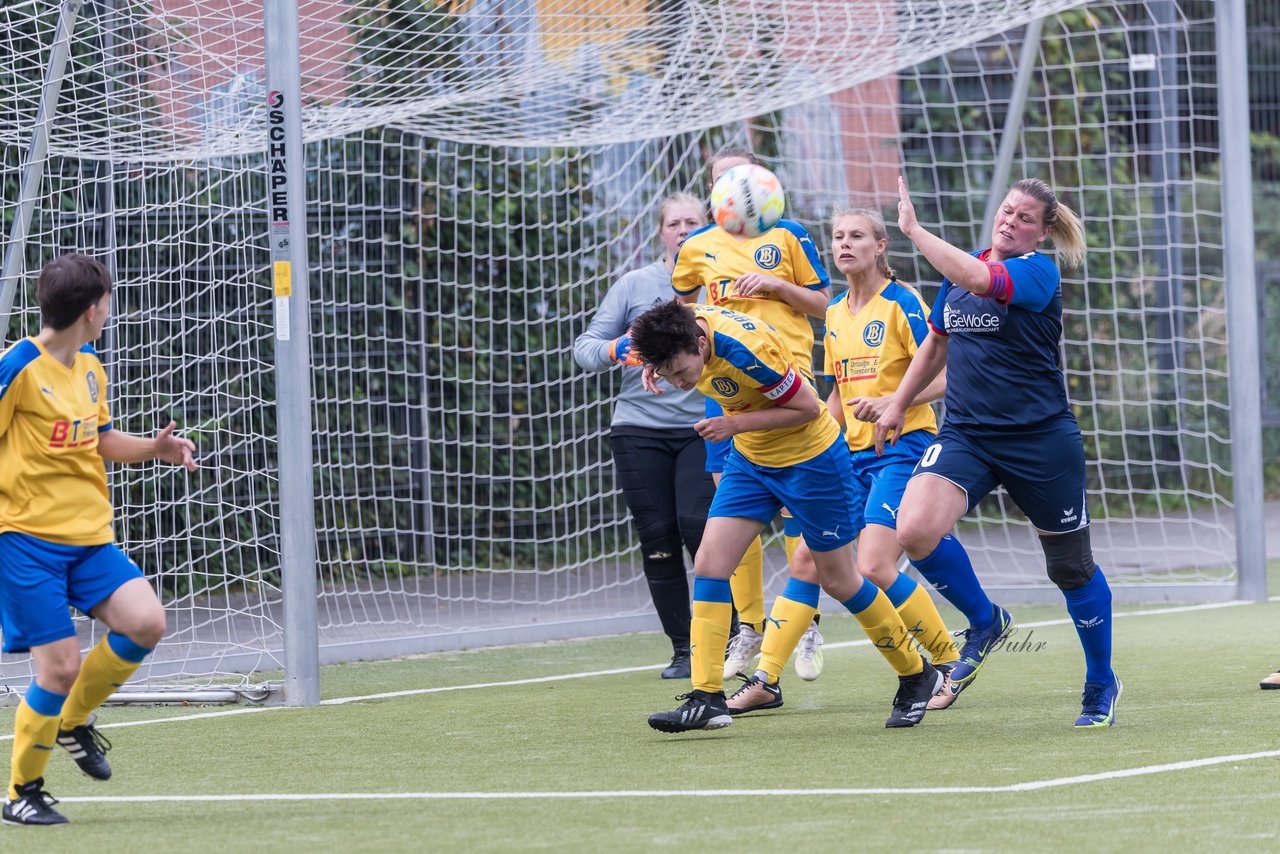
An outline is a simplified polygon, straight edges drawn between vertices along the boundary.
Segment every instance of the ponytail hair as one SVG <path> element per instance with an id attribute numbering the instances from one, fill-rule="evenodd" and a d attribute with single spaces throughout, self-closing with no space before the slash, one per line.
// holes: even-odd
<path id="1" fill-rule="evenodd" d="M 1028 178 L 1017 181 L 1010 188 L 1040 201 L 1044 205 L 1043 223 L 1049 232 L 1062 259 L 1067 265 L 1078 268 L 1085 260 L 1086 248 L 1083 225 L 1077 214 L 1064 204 L 1060 203 L 1054 190 L 1040 179 Z"/>
<path id="2" fill-rule="evenodd" d="M 880 212 L 872 208 L 838 204 L 832 207 L 831 224 L 832 228 L 840 218 L 855 216 L 862 217 L 870 223 L 873 236 L 877 241 L 886 240 L 886 249 L 876 257 L 877 270 L 883 278 L 896 281 L 896 274 L 888 264 L 888 236 L 885 222 Z"/>

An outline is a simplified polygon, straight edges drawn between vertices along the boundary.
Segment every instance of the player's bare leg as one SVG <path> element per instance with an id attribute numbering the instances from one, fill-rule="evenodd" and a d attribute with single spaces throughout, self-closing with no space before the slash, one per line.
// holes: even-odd
<path id="1" fill-rule="evenodd" d="M 44 772 L 49 760 L 58 729 L 58 722 L 66 696 L 77 677 L 80 666 L 79 642 L 74 636 L 31 648 L 36 677 L 19 707 L 15 722 L 15 734 L 7 798 L 3 808 L 3 821 L 11 825 L 47 826 L 67 823 L 67 818 L 52 808 L 58 801 L 44 789 Z"/>
<path id="2" fill-rule="evenodd" d="M 145 656 L 158 645 L 166 630 L 165 612 L 150 584 L 144 578 L 134 578 L 121 585 L 104 601 L 92 609 L 92 615 L 106 624 L 110 632 L 87 656 L 67 699 L 57 740 L 86 775 L 98 780 L 110 779 L 112 772 L 104 754 L 111 749 L 111 742 L 96 729 L 94 711 L 135 672 Z"/>
<path id="3" fill-rule="evenodd" d="M 759 521 L 747 518 L 715 516 L 708 519 L 695 564 L 693 615 L 690 632 L 692 691 L 677 697 L 687 702 L 673 711 L 655 713 L 649 717 L 650 727 L 666 732 L 681 732 L 693 729 L 714 729 L 728 726 L 732 723 L 723 692 L 723 663 L 732 611 L 732 600 L 729 578 L 751 542 L 758 536 L 763 526 Z"/>

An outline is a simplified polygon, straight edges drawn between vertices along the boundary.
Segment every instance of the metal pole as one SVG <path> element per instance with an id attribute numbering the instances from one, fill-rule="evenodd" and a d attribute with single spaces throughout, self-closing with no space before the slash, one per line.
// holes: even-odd
<path id="1" fill-rule="evenodd" d="M 1155 321 L 1157 332 L 1152 345 L 1157 365 L 1157 381 L 1161 400 L 1152 407 L 1157 429 L 1155 472 L 1158 486 L 1181 490 L 1186 484 L 1181 431 L 1182 370 L 1185 363 L 1183 337 L 1181 229 L 1177 213 L 1180 209 L 1181 175 L 1179 145 L 1178 67 L 1176 37 L 1177 12 L 1171 0 L 1148 3 L 1153 24 L 1145 39 L 1153 58 L 1147 71 L 1134 71 L 1136 83 L 1145 72 L 1148 82 L 1142 95 L 1145 135 L 1141 148 L 1147 156 L 1150 179 L 1151 223 L 1154 230 L 1151 240 L 1155 265 Z"/>
<path id="2" fill-rule="evenodd" d="M 1018 143 L 1027 96 L 1037 58 L 1044 18 L 1038 18 L 1028 23 L 1023 40 L 1023 45 L 1001 136 L 978 241 L 978 248 L 987 248 L 990 244 L 994 216 L 998 206 L 1007 193 L 1013 156 Z"/>
<path id="3" fill-rule="evenodd" d="M 65 0 L 62 5 L 46 71 L 32 137 L 23 166 L 18 205 L 5 251 L 3 270 L 0 274 L 0 338 L 7 326 L 18 284 L 25 271 L 25 249 L 35 202 L 44 174 L 48 151 L 49 128 L 56 114 L 57 104 L 70 50 L 71 35 L 84 0 Z"/>
<path id="4" fill-rule="evenodd" d="M 97 247 L 103 254 L 103 261 L 113 282 L 118 284 L 118 266 L 117 259 L 118 241 L 115 202 L 114 161 L 108 159 L 101 161 L 95 184 L 95 208 L 100 217 L 101 241 Z M 117 24 L 114 0 L 100 0 L 99 11 L 103 33 L 103 50 L 106 60 L 103 77 L 103 91 L 108 118 L 115 100 L 116 50 L 116 34 Z M 108 367 L 114 367 L 111 340 L 114 324 L 114 316 L 103 330 L 100 340 L 99 356 Z"/>
<path id="5" fill-rule="evenodd" d="M 418 337 L 420 389 L 418 455 L 422 469 L 420 484 L 422 503 L 421 529 L 424 537 L 424 561 L 433 570 L 437 569 L 435 543 L 431 441 L 431 413 L 430 352 L 427 342 L 426 250 L 418 243 L 418 269 L 424 272 L 417 277 L 417 309 L 420 324 Z M 407 168 L 402 167 L 401 178 L 404 186 L 412 187 L 415 198 L 408 200 L 412 206 L 403 209 L 422 210 L 424 181 L 412 181 Z M 418 159 L 418 175 L 422 177 L 424 162 L 422 137 L 414 133 L 414 153 Z M 402 151 L 404 147 L 405 135 L 402 139 Z"/>
<path id="6" fill-rule="evenodd" d="M 1224 248 L 1224 272 L 1226 288 L 1231 447 L 1239 599 L 1262 601 L 1267 597 L 1261 416 L 1261 382 L 1258 357 L 1260 341 L 1256 310 L 1257 303 L 1251 176 L 1245 0 L 1220 0 L 1215 5 L 1215 19 Z"/>
<path id="7" fill-rule="evenodd" d="M 275 309 L 275 338 L 278 449 L 280 474 L 281 554 L 284 609 L 285 703 L 294 706 L 315 706 L 320 702 L 317 603 L 317 571 L 313 469 L 312 401 L 304 153 L 301 122 L 298 16 L 296 0 L 264 0 L 267 73 L 267 109 L 268 131 L 267 176 L 270 240 Z"/>

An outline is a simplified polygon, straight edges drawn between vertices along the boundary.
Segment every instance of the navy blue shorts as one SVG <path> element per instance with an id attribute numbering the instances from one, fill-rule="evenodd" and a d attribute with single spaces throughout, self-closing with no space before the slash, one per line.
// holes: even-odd
<path id="1" fill-rule="evenodd" d="M 912 476 L 932 475 L 944 478 L 966 492 L 969 512 L 997 485 L 1002 485 L 1013 501 L 1039 531 L 1057 534 L 1080 530 L 1089 524 L 1085 477 L 1085 458 L 1082 438 L 1075 417 L 1068 413 L 1054 420 L 1014 432 L 943 426 L 934 442 L 927 447 Z"/>
<path id="2" fill-rule="evenodd" d="M 3 632 L 3 651 L 7 653 L 25 652 L 31 648 L 76 636 L 68 605 L 86 614 L 129 580 L 143 577 L 142 571 L 113 543 L 94 546 L 71 546 L 53 543 L 18 532 L 0 533 L 0 628 Z"/>
<path id="3" fill-rule="evenodd" d="M 735 450 L 728 455 L 723 475 L 707 516 L 750 518 L 768 526 L 783 506 L 788 508 L 810 549 L 816 552 L 830 551 L 854 540 L 860 529 L 855 527 L 852 510 L 856 499 L 850 453 L 843 437 L 838 437 L 826 451 L 805 462 L 781 468 L 761 466 L 751 463 Z"/>

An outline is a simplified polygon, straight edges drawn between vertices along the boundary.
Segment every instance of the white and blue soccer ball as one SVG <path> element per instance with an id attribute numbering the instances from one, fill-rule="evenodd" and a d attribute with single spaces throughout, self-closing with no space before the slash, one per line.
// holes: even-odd
<path id="1" fill-rule="evenodd" d="M 785 200 L 782 186 L 776 175 L 764 167 L 752 164 L 743 164 L 731 168 L 724 172 L 713 186 L 710 199 L 713 219 L 719 227 L 733 236 L 744 239 L 756 237 L 775 227 L 782 217 L 785 209 Z"/>

